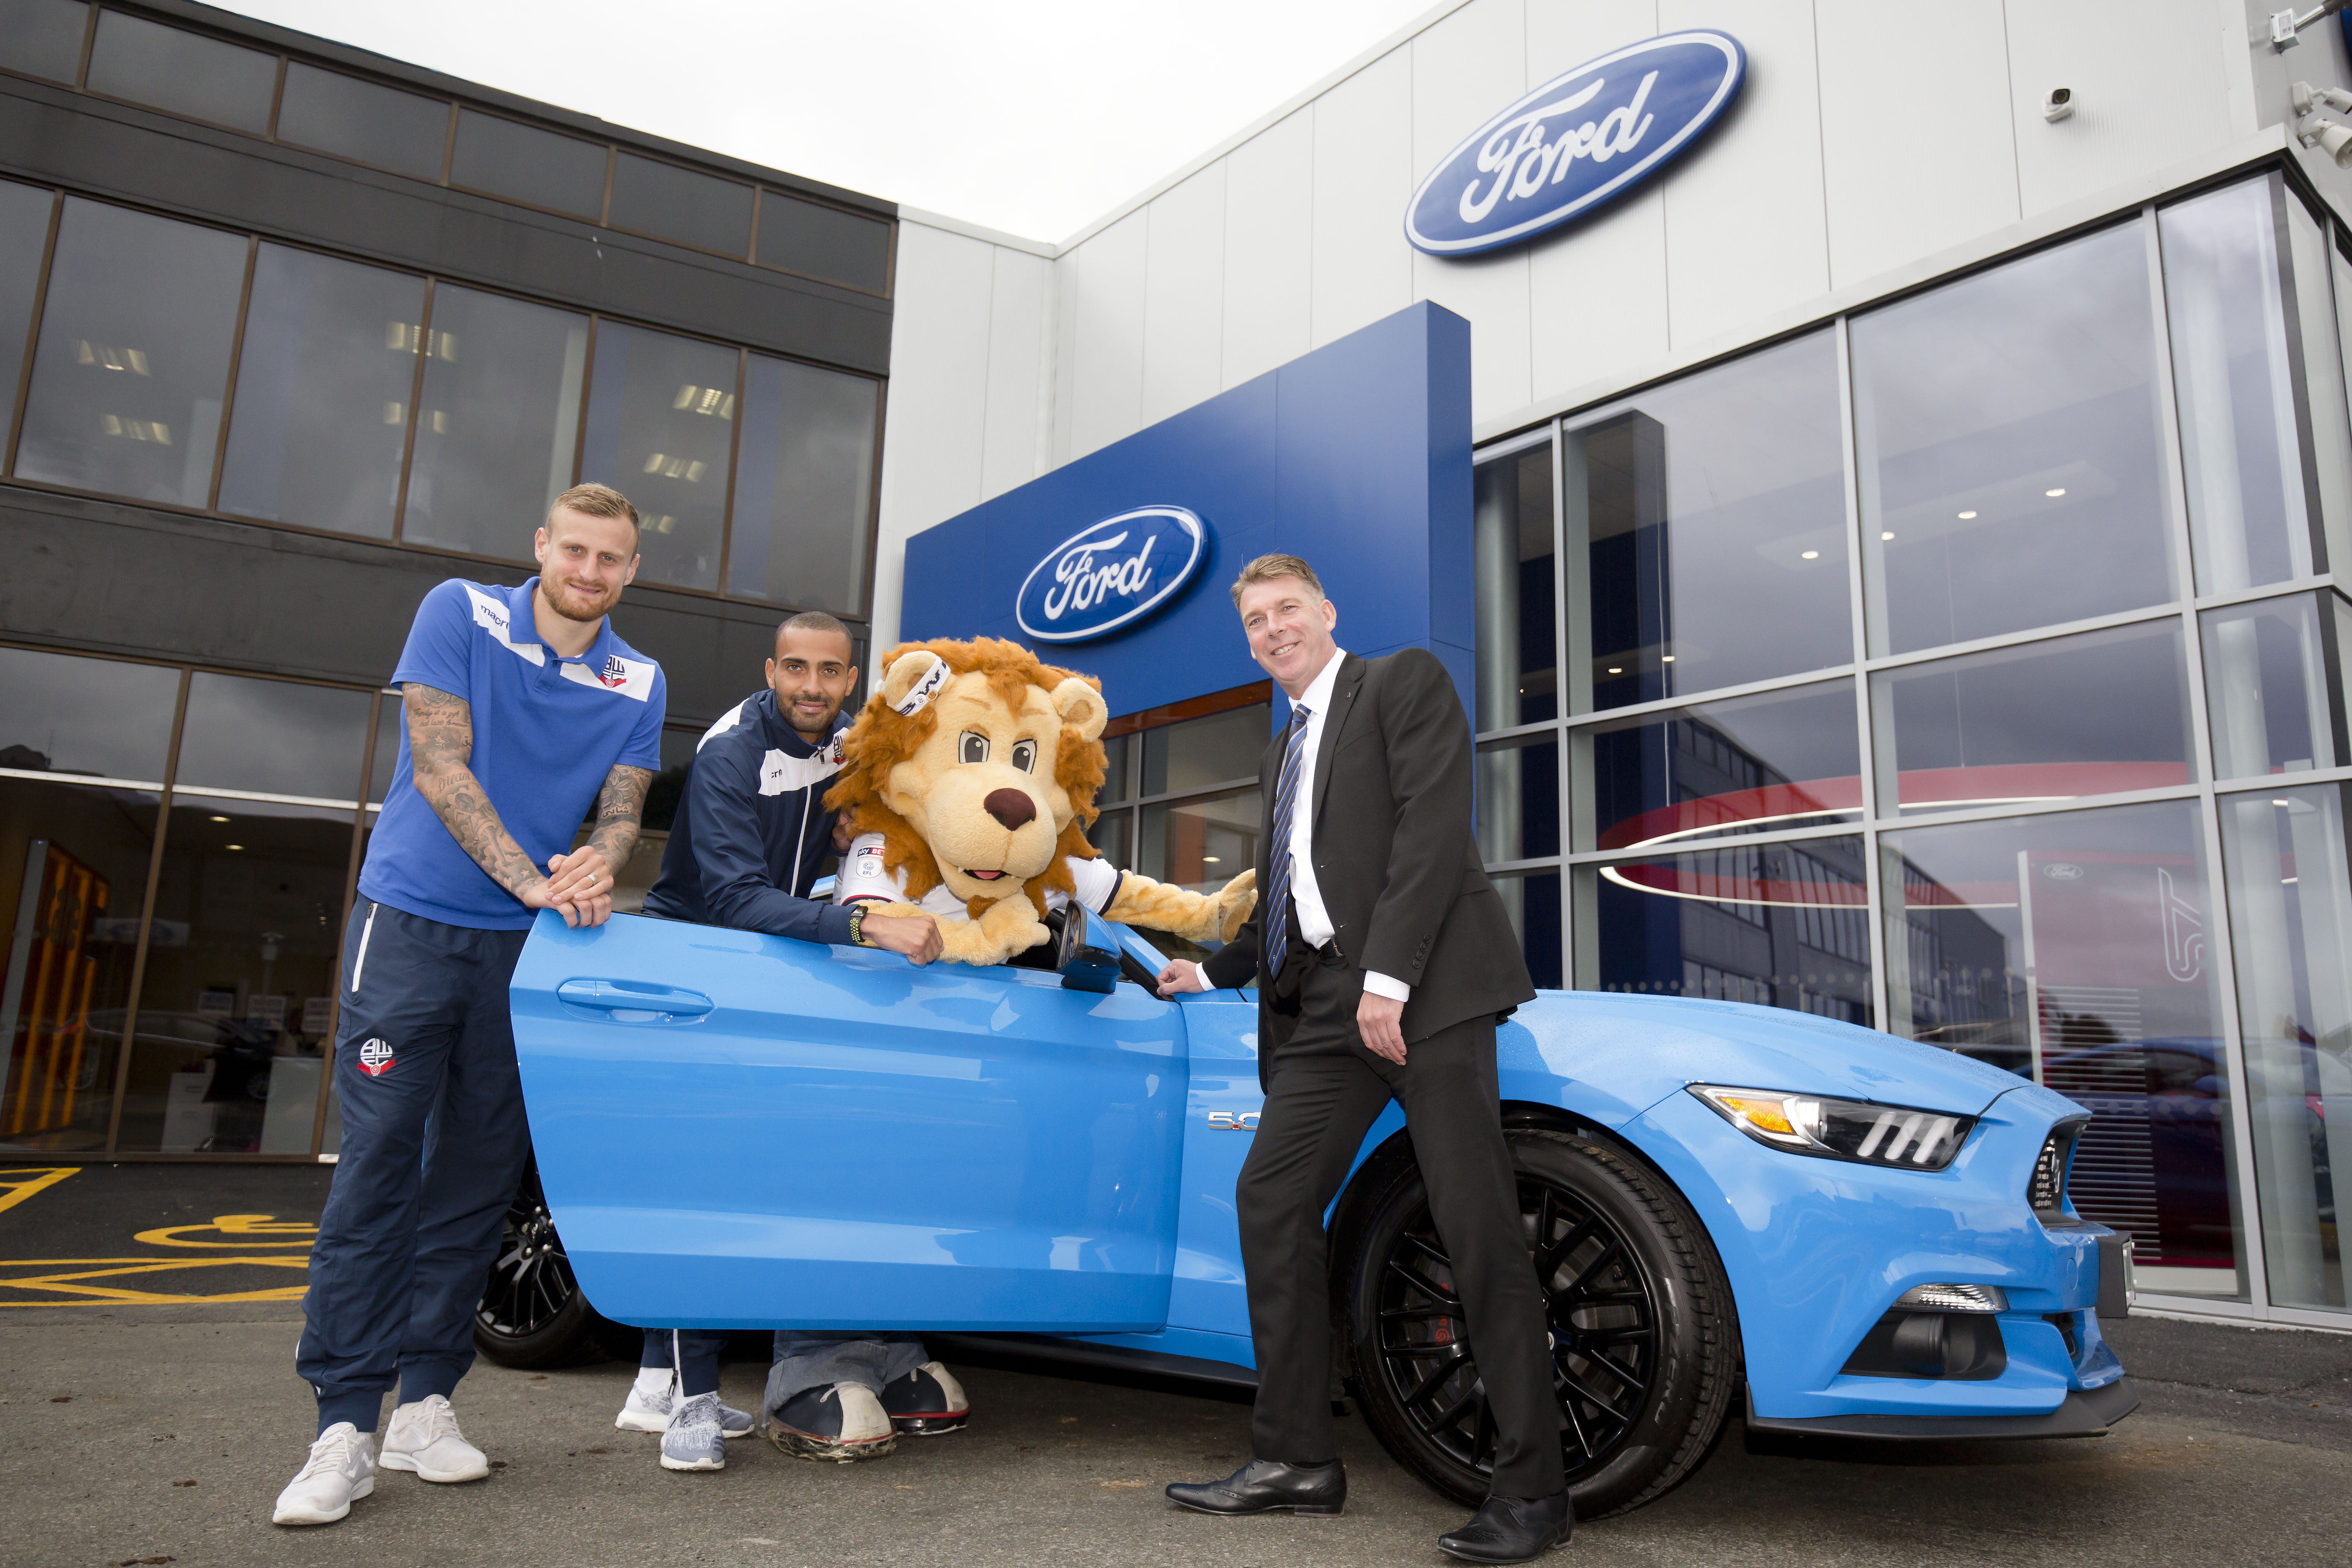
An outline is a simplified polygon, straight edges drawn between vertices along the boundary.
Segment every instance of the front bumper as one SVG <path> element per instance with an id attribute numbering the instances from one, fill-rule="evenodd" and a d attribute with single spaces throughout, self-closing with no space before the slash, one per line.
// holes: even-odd
<path id="1" fill-rule="evenodd" d="M 1751 1389 L 1746 1423 L 1750 1432 L 1907 1441 L 2087 1437 L 2105 1436 L 2113 1426 L 2137 1409 L 2141 1399 L 2127 1377 L 2120 1377 L 2097 1388 L 2070 1391 L 2054 1412 L 2034 1415 L 1849 1415 L 1810 1418 L 1777 1418 L 1758 1415 Z"/>

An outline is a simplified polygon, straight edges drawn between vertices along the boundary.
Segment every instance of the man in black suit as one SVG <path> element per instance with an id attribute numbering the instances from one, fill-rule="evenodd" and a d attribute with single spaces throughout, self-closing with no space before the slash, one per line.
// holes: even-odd
<path id="1" fill-rule="evenodd" d="M 1232 590 L 1254 656 L 1291 699 L 1291 720 L 1261 760 L 1265 807 L 1255 917 L 1206 963 L 1172 963 L 1159 976 L 1161 994 L 1242 985 L 1260 977 L 1259 1072 L 1267 1098 L 1236 1194 L 1258 1373 L 1252 1462 L 1220 1482 L 1168 1487 L 1172 1500 L 1204 1512 L 1338 1514 L 1346 1495 L 1330 1426 L 1327 1211 L 1366 1132 L 1391 1098 L 1400 1101 L 1462 1301 L 1498 1436 L 1491 1494 L 1472 1522 L 1438 1542 L 1452 1556 L 1478 1563 L 1524 1562 L 1567 1540 L 1571 1523 L 1542 1298 L 1522 1232 L 1512 1163 L 1499 1126 L 1496 1019 L 1535 994 L 1507 909 L 1486 878 L 1472 832 L 1473 746 L 1463 707 L 1442 664 L 1420 648 L 1369 661 L 1339 650 L 1332 636 L 1337 616 L 1311 566 L 1293 555 L 1266 555 L 1249 563 Z"/>

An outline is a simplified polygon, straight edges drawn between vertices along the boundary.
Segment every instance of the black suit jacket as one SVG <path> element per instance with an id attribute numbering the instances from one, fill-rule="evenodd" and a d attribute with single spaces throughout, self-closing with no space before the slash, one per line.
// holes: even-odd
<path id="1" fill-rule="evenodd" d="M 1344 655 L 1314 763 L 1312 850 L 1318 886 L 1335 927 L 1333 939 L 1350 969 L 1377 971 L 1413 986 L 1402 1019 L 1407 1043 L 1480 1014 L 1500 1014 L 1533 998 L 1535 991 L 1507 910 L 1486 876 L 1473 833 L 1473 745 L 1464 708 L 1442 663 L 1427 650 L 1412 648 L 1375 660 Z M 1260 914 L 1254 913 L 1235 938 L 1203 964 L 1209 981 L 1221 987 L 1248 985 L 1258 976 L 1263 951 Z M 1288 850 L 1273 840 L 1274 788 L 1281 767 L 1284 735 L 1278 731 L 1261 759 L 1262 826 L 1255 868 L 1262 900 L 1272 855 Z M 1273 985 L 1260 991 L 1261 1076 L 1271 1054 Z"/>

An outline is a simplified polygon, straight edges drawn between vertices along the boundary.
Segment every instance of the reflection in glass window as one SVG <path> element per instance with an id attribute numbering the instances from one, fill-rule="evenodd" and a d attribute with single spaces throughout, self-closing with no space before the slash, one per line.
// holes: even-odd
<path id="1" fill-rule="evenodd" d="M 1992 1063 L 2071 1097 L 2095 1113 L 2075 1156 L 2070 1193 L 2084 1216 L 2135 1237 L 2143 1290 L 2228 1296 L 2241 1291 L 2230 1162 L 2228 1079 L 2207 921 L 2212 919 L 2195 802 L 2180 801 L 1902 830 L 1881 839 L 1892 1030 Z"/>
<path id="2" fill-rule="evenodd" d="M 0 1108 L 0 1138 L 13 1144 L 59 1150 L 96 1150 L 105 1143 L 129 986 L 160 804 L 156 793 L 0 776 L 0 951 L 9 954 L 5 986 L 0 998 L 0 1050 L 8 1053 Z M 31 917 L 25 930 L 15 929 L 19 914 Z"/>
<path id="3" fill-rule="evenodd" d="M 753 187 L 625 152 L 618 152 L 614 168 L 610 221 L 613 225 L 741 258 L 750 245 L 753 198 Z"/>
<path id="4" fill-rule="evenodd" d="M 754 354 L 750 357 L 745 391 L 743 435 L 733 505 L 727 591 L 741 595 L 861 616 L 865 610 L 878 387 L 871 379 Z"/>
<path id="5" fill-rule="evenodd" d="M 2313 512 L 2297 433 L 2294 364 L 2283 294 L 2281 251 L 2289 198 L 2276 177 L 2259 178 L 2159 212 L 2173 360 L 2199 588 L 2209 595 L 2313 574 Z"/>
<path id="6" fill-rule="evenodd" d="M 277 75 L 277 56 L 161 25 L 117 10 L 102 9 L 86 79 L 88 90 L 145 104 L 256 135 L 266 132 Z"/>
<path id="7" fill-rule="evenodd" d="M 351 812 L 259 803 L 194 801 L 172 808 L 121 1114 L 118 1148 L 136 1151 L 308 1154 L 331 1038 L 327 1027 L 334 998 L 342 900 L 354 830 Z"/>
<path id="8" fill-rule="evenodd" d="M 1129 799 L 1131 772 L 1130 751 L 1136 743 L 1129 735 L 1106 735 L 1103 740 L 1106 760 L 1104 780 L 1097 792 L 1098 804 Z"/>
<path id="9" fill-rule="evenodd" d="M 1550 446 L 1547 444 L 1482 466 L 1476 469 L 1474 518 L 1477 689 L 1476 729 L 1485 731 L 1557 717 L 1554 513 Z"/>
<path id="10" fill-rule="evenodd" d="M 1859 814 L 1862 801 L 1857 718 L 1852 684 L 1843 680 L 1611 721 L 1570 731 L 1579 849 L 1636 848 L 1726 832 L 1812 826 Z"/>
<path id="11" fill-rule="evenodd" d="M 605 321 L 598 325 L 581 469 L 582 480 L 606 483 L 627 495 L 642 515 L 640 580 L 699 588 L 717 587 L 736 404 L 737 350 Z"/>
<path id="12" fill-rule="evenodd" d="M 2324 591 L 2206 612 L 2200 618 L 2216 778 L 2229 778 L 2302 772 L 2352 763 L 2346 729 L 2347 667 L 2347 633 L 2352 633 L 2352 605 Z"/>
<path id="13" fill-rule="evenodd" d="M 200 508 L 207 505 L 247 242 L 238 236 L 71 197 L 65 202 L 15 470 L 18 477 L 135 499 Z"/>
<path id="14" fill-rule="evenodd" d="M 1582 989 L 1701 997 L 1781 1007 L 1866 1026 L 1874 1024 L 1865 857 L 1860 838 L 1838 837 L 1773 845 L 1729 843 L 1577 871 L 1577 985 Z"/>
<path id="15" fill-rule="evenodd" d="M 1140 809 L 1134 867 L 1141 875 L 1198 891 L 1215 891 L 1242 872 L 1255 868 L 1263 806 L 1261 793 L 1255 786 L 1204 798 L 1148 805 Z M 1213 951 L 1164 931 L 1152 931 L 1148 940 L 1168 957 L 1198 960 Z"/>
<path id="16" fill-rule="evenodd" d="M 1552 871 L 1497 875 L 1491 881 L 1504 902 L 1522 945 L 1524 956 L 1533 984 L 1541 989 L 1560 989 L 1563 985 L 1560 873 Z"/>
<path id="17" fill-rule="evenodd" d="M 757 258 L 761 265 L 831 280 L 875 293 L 884 292 L 888 279 L 890 226 L 885 221 L 762 190 L 760 200 Z"/>
<path id="18" fill-rule="evenodd" d="M 1843 463 L 1833 336 L 1826 330 L 1644 393 L 1565 439 L 1563 457 L 1566 537 L 1588 548 L 1591 706 L 1604 709 L 1848 663 L 1853 658 Z"/>
<path id="19" fill-rule="evenodd" d="M 1549 731 L 1528 744 L 1481 749 L 1475 757 L 1476 835 L 1482 859 L 1493 863 L 1550 856 L 1559 852 L 1558 741 Z"/>
<path id="20" fill-rule="evenodd" d="M 645 830 L 667 833 L 674 828 L 702 731 L 691 730 L 664 729 L 660 740 L 662 768 L 648 786 L 640 822 Z"/>
<path id="21" fill-rule="evenodd" d="M 0 7 L 0 68 L 68 84 L 77 78 L 90 8 L 83 0 L 9 0 Z"/>
<path id="22" fill-rule="evenodd" d="M 602 214 L 607 148 L 595 143 L 463 108 L 459 110 L 450 171 L 450 184 L 524 203 L 593 218 Z"/>
<path id="23" fill-rule="evenodd" d="M 0 376 L 20 372 L 32 329 L 32 313 L 53 199 L 50 192 L 0 180 Z M 13 387 L 5 394 L 8 403 L 0 406 L 0 426 L 5 426 L 15 395 Z"/>
<path id="24" fill-rule="evenodd" d="M 1104 811 L 1087 831 L 1087 837 L 1101 857 L 1122 869 L 1133 867 L 1131 841 L 1135 813 L 1128 808 Z"/>
<path id="25" fill-rule="evenodd" d="M 192 676 L 174 784 L 180 790 L 210 787 L 337 800 L 352 800 L 361 781 L 369 714 L 369 694 L 365 691 L 199 671 Z"/>
<path id="26" fill-rule="evenodd" d="M 396 769 L 401 749 L 405 738 L 402 694 L 395 689 L 380 693 L 368 799 L 371 803 L 383 804 Z"/>
<path id="27" fill-rule="evenodd" d="M 1853 320 L 1851 334 L 1871 648 L 1879 654 L 1906 652 L 2166 602 L 2175 597 L 2146 245 L 2140 226 L 2132 223 L 2003 265 Z"/>
<path id="28" fill-rule="evenodd" d="M 217 507 L 242 515 L 375 537 L 391 535 L 424 316 L 425 285 L 419 278 L 265 243 L 259 247 Z"/>
<path id="29" fill-rule="evenodd" d="M 2345 1309 L 2352 1300 L 2338 1208 L 2352 1183 L 2352 866 L 2347 866 L 2346 824 L 2352 786 L 2338 784 L 2220 797 L 2221 818 L 2257 1185 L 2271 1300 L 2284 1306 Z"/>
<path id="30" fill-rule="evenodd" d="M 449 107 L 446 102 L 289 60 L 287 69 L 277 130 L 277 139 L 427 180 L 440 178 L 448 131 Z"/>
<path id="31" fill-rule="evenodd" d="M 2074 797 L 2182 784 L 2193 781 L 2179 623 L 2169 618 L 1879 672 L 1871 678 L 1880 748 L 1879 796 L 1882 813 L 1894 802 L 1905 812 Z"/>
<path id="32" fill-rule="evenodd" d="M 2297 343 L 2304 370 L 2305 415 L 2310 432 L 2313 473 L 2326 525 L 2315 545 L 2316 565 L 2330 560 L 2352 561 L 2352 551 L 2331 554 L 2329 540 L 2338 548 L 2352 541 L 2352 410 L 2347 405 L 2331 278 L 2332 248 L 2324 225 L 2298 196 L 2286 201 L 2289 247 L 2296 309 Z"/>
<path id="33" fill-rule="evenodd" d="M 1155 727 L 1142 731 L 1141 796 L 1197 789 L 1258 775 L 1260 759 L 1271 738 L 1270 707 L 1265 703 L 1255 703 L 1201 718 Z"/>
<path id="34" fill-rule="evenodd" d="M 0 706 L 0 768 L 159 783 L 163 780 L 180 674 L 174 668 L 0 647 L 0 688 L 8 697 Z"/>
<path id="35" fill-rule="evenodd" d="M 444 284 L 432 294 L 427 357 L 402 534 L 403 540 L 509 559 L 529 559 L 532 537 L 555 496 L 572 485 L 589 327 L 585 316 Z"/>

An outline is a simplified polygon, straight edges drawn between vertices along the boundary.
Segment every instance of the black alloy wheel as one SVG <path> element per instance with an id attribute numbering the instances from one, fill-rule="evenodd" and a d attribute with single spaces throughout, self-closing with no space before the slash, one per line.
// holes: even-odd
<path id="1" fill-rule="evenodd" d="M 639 1331 L 615 1324 L 596 1312 L 578 1286 L 547 1205 L 534 1159 L 526 1171 L 503 1222 L 499 1244 L 475 1314 L 474 1339 L 479 1353 L 500 1365 L 530 1371 L 567 1366 L 609 1355 L 633 1360 L 637 1353 Z"/>
<path id="2" fill-rule="evenodd" d="M 1544 1299 L 1564 1461 L 1578 1518 L 1595 1518 L 1650 1502 L 1685 1478 L 1719 1439 L 1738 1378 L 1739 1350 L 1731 1293 L 1720 1262 L 1694 1212 L 1657 1174 L 1595 1140 L 1538 1129 L 1508 1129 L 1521 1221 Z M 1379 1173 L 1346 1276 L 1345 1338 L 1349 1380 L 1375 1434 L 1393 1458 L 1440 1492 L 1468 1505 L 1484 1500 L 1493 1472 L 1496 1434 L 1443 1239 L 1437 1233 L 1417 1167 L 1400 1158 Z"/>

